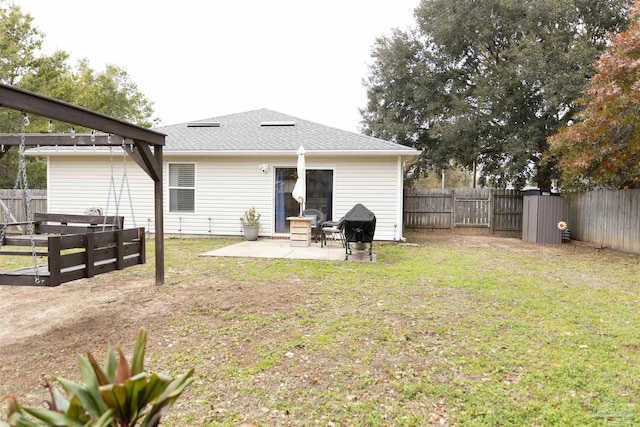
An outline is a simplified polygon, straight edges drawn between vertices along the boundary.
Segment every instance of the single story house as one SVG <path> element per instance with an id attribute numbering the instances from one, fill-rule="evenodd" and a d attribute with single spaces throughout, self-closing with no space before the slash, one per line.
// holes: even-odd
<path id="1" fill-rule="evenodd" d="M 337 220 L 357 203 L 361 203 L 375 213 L 377 220 L 375 240 L 395 240 L 401 237 L 403 226 L 403 179 L 405 170 L 420 154 L 415 149 L 376 138 L 341 130 L 266 109 L 262 109 L 203 120 L 155 128 L 166 135 L 166 145 L 163 150 L 164 196 L 164 229 L 166 235 L 203 235 L 238 236 L 242 234 L 240 218 L 245 211 L 253 207 L 261 214 L 259 235 L 265 237 L 287 237 L 289 232 L 287 217 L 298 215 L 299 203 L 290 196 L 296 180 L 297 151 L 301 145 L 305 148 L 307 208 L 320 209 L 330 219 Z M 47 157 L 48 212 L 81 214 L 90 208 L 99 207 L 106 213 L 125 215 L 125 226 L 145 226 L 152 232 L 154 213 L 153 182 L 121 149 L 81 148 L 30 150 L 30 154 Z"/>

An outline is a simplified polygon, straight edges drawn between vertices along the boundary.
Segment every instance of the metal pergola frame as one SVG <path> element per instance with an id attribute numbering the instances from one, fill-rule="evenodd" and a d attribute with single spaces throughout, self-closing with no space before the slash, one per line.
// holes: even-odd
<path id="1" fill-rule="evenodd" d="M 51 134 L 25 134 L 25 146 L 33 147 L 78 146 L 107 146 L 122 147 L 122 139 L 110 141 L 109 134 L 117 135 L 125 139 L 125 150 L 154 182 L 155 242 L 155 261 L 156 285 L 164 285 L 164 232 L 163 209 L 163 151 L 166 135 L 140 126 L 135 125 L 71 104 L 11 86 L 0 83 L 0 106 L 91 129 L 104 133 L 96 135 L 92 142 L 90 135 L 77 135 L 72 140 L 69 135 Z M 12 147 L 20 144 L 20 135 L 0 134 L 0 160 Z"/>

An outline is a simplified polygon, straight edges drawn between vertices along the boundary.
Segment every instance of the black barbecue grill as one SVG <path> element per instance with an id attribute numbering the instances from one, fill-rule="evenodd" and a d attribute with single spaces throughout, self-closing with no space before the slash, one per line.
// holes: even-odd
<path id="1" fill-rule="evenodd" d="M 345 261 L 352 252 L 351 243 L 356 250 L 365 250 L 367 242 L 369 245 L 369 252 L 370 260 L 373 260 L 372 245 L 376 224 L 376 216 L 362 204 L 356 204 L 350 211 L 345 214 L 344 219 L 343 226 L 345 241 Z"/>

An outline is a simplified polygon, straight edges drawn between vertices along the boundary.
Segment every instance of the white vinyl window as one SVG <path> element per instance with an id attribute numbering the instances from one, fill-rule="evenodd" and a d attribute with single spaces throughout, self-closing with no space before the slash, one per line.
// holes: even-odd
<path id="1" fill-rule="evenodd" d="M 195 212 L 195 164 L 169 164 L 169 211 L 179 213 L 191 213 Z"/>

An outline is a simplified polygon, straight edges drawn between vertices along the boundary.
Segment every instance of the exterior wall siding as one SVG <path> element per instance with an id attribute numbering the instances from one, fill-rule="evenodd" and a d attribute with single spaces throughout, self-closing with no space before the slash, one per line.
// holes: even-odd
<path id="1" fill-rule="evenodd" d="M 286 157 L 231 156 L 221 157 L 172 156 L 164 153 L 164 225 L 166 235 L 215 235 L 242 236 L 240 217 L 246 210 L 254 206 L 261 215 L 259 236 L 272 236 L 274 228 L 274 167 L 296 167 L 296 156 Z M 306 164 L 308 169 L 330 169 L 334 171 L 334 220 L 338 219 L 357 203 L 361 203 L 375 213 L 377 217 L 376 240 L 393 240 L 402 228 L 397 213 L 402 211 L 398 204 L 398 172 L 397 157 L 341 158 L 306 155 Z M 49 212 L 81 214 L 91 206 L 106 209 L 110 185 L 111 167 L 107 156 L 55 156 L 49 158 L 48 194 Z M 196 163 L 195 212 L 169 213 L 168 163 Z M 127 168 L 136 224 L 152 231 L 154 226 L 153 181 L 129 158 Z M 124 168 L 122 154 L 114 154 L 113 170 L 116 192 L 119 193 Z M 134 226 L 126 188 L 120 201 L 119 214 L 125 216 L 125 226 Z M 112 193 L 109 202 L 109 215 L 115 212 L 115 198 Z M 269 164 L 269 171 L 263 173 L 259 165 Z"/>
<path id="2" fill-rule="evenodd" d="M 227 158 L 213 160 L 204 158 L 195 158 L 181 157 L 175 160 L 166 155 L 166 164 L 176 161 L 196 163 L 196 208 L 194 213 L 172 213 L 165 207 L 165 232 L 169 234 L 180 233 L 179 228 L 182 223 L 182 234 L 209 234 L 209 218 L 211 218 L 211 235 L 242 235 L 241 223 L 239 219 L 245 211 L 252 207 L 262 214 L 260 221 L 260 235 L 270 235 L 272 224 L 270 214 L 270 191 L 271 183 L 269 174 L 265 174 L 260 171 L 255 160 L 248 159 L 234 160 Z M 169 196 L 165 188 L 165 201 Z M 167 172 L 165 163 L 165 177 Z"/>
<path id="3" fill-rule="evenodd" d="M 89 207 L 100 207 L 106 212 L 108 203 L 108 213 L 112 215 L 116 212 L 115 202 L 120 191 L 124 167 L 122 154 L 114 154 L 113 166 L 114 172 L 115 196 L 112 189 L 110 198 L 110 165 L 108 156 L 59 157 L 49 158 L 48 177 L 48 212 L 55 213 L 84 214 Z M 153 181 L 129 158 L 127 164 L 127 173 L 137 226 L 147 226 L 146 217 L 153 217 Z M 133 227 L 133 222 L 127 189 L 123 188 L 118 214 L 125 216 L 125 227 Z"/>
<path id="4" fill-rule="evenodd" d="M 398 217 L 398 192 L 402 193 L 402 189 L 398 187 L 398 164 L 396 158 L 371 158 L 346 159 L 340 163 L 340 168 L 336 171 L 335 182 L 336 188 L 334 214 L 336 219 L 341 217 L 357 203 L 361 203 L 376 215 L 376 230 L 374 240 L 394 240 L 399 238 L 402 228 L 402 216 Z"/>

